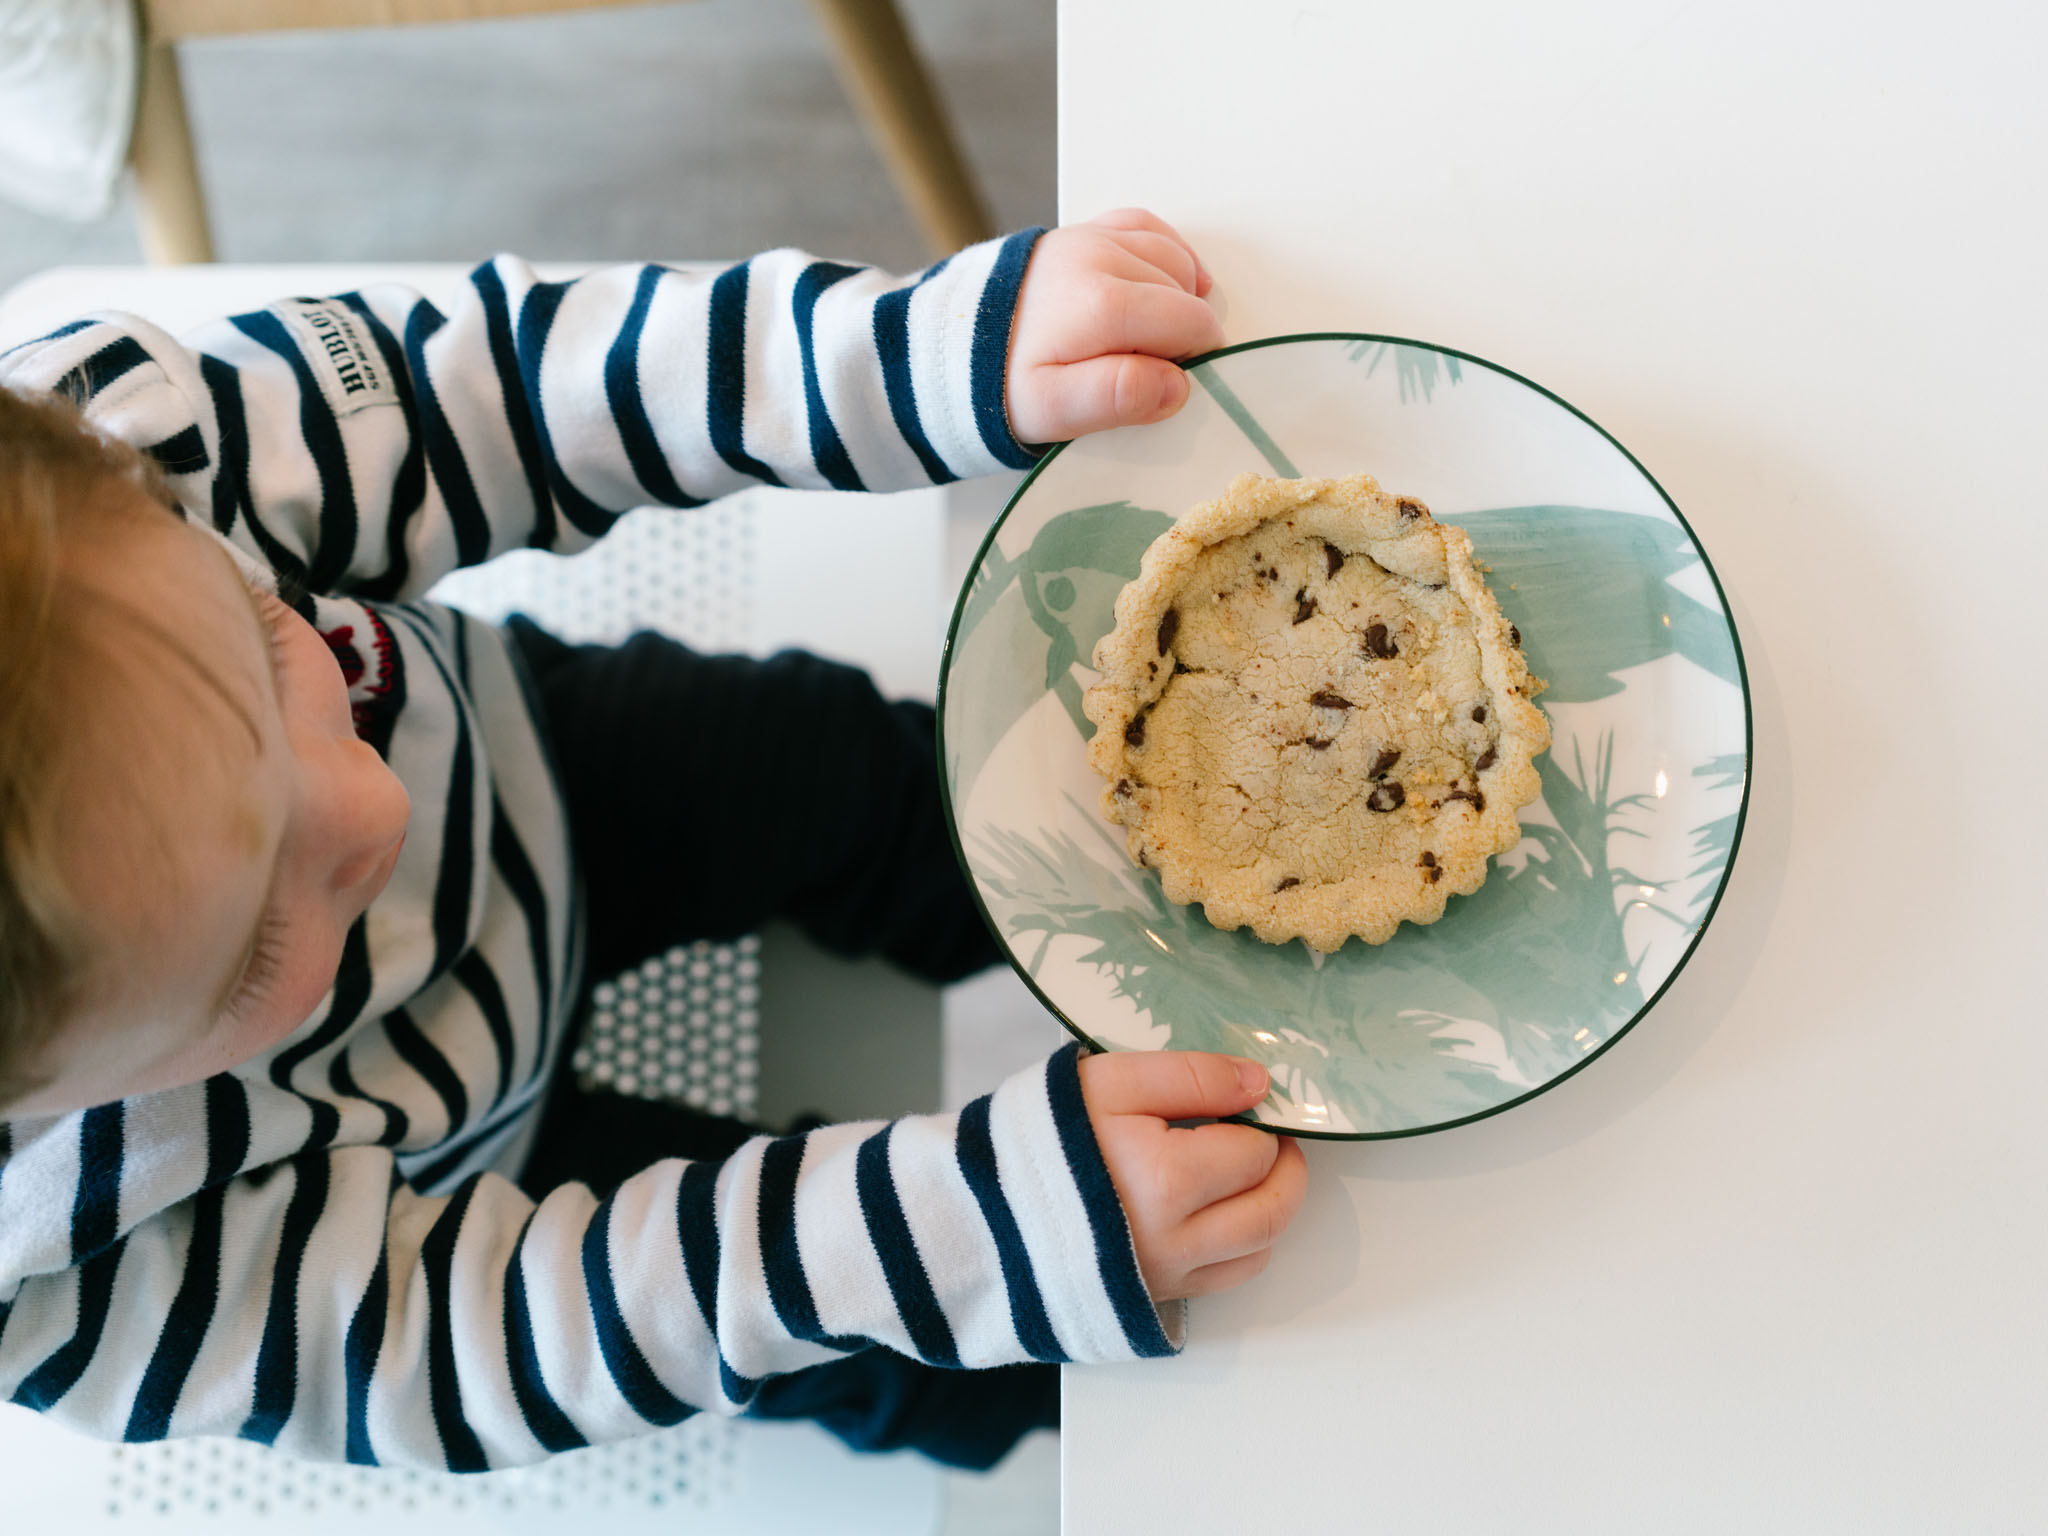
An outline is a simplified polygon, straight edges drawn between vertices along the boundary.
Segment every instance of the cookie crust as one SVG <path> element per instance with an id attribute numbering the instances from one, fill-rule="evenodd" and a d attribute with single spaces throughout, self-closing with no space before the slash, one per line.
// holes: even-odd
<path id="1" fill-rule="evenodd" d="M 1238 477 L 1220 499 L 1195 506 L 1153 544 L 1116 603 L 1116 624 L 1095 649 L 1100 680 L 1084 694 L 1084 712 L 1097 728 L 1087 753 L 1106 783 L 1101 806 L 1138 864 L 1158 870 L 1168 899 L 1201 906 L 1212 925 L 1333 952 L 1353 935 L 1375 944 L 1391 939 L 1401 922 L 1434 923 L 1452 895 L 1478 891 L 1493 857 L 1520 841 L 1519 810 L 1541 794 L 1533 758 L 1550 744 L 1549 722 L 1529 700 L 1544 684 L 1530 673 L 1516 632 L 1487 588 L 1464 530 L 1438 522 L 1417 499 L 1388 495 L 1369 474 L 1335 480 Z"/>

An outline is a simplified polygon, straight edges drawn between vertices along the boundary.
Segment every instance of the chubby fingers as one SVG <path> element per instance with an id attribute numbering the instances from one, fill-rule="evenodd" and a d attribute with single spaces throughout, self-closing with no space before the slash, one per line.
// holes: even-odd
<path id="1" fill-rule="evenodd" d="M 1167 1122 L 1193 1119 L 1216 1120 L 1248 1110 L 1263 1097 L 1269 1084 L 1264 1068 L 1241 1058 L 1206 1052 L 1123 1052 L 1089 1056 L 1079 1063 L 1083 1098 L 1108 1172 L 1125 1211 L 1143 1279 L 1156 1301 L 1196 1295 L 1238 1283 L 1264 1266 L 1263 1255 L 1298 1212 L 1306 1189 L 1306 1162 L 1297 1142 L 1245 1125 L 1218 1122 L 1184 1129 Z"/>
<path id="2" fill-rule="evenodd" d="M 1225 1290 L 1248 1281 L 1263 1272 L 1271 1259 L 1271 1248 L 1238 1258 L 1203 1266 L 1187 1273 L 1173 1290 L 1175 1294 L 1158 1296 L 1158 1300 L 1189 1299 Z"/>
<path id="3" fill-rule="evenodd" d="M 1215 349 L 1223 340 L 1221 325 L 1210 305 L 1190 292 L 1166 283 L 1112 280 L 1101 285 L 1083 329 L 1069 343 L 1081 347 L 1083 356 L 1120 352 L 1144 353 L 1159 358 L 1180 358 Z"/>
<path id="4" fill-rule="evenodd" d="M 1223 344 L 1222 324 L 1202 297 L 1211 281 L 1190 247 L 1167 224 L 1140 210 L 1120 210 L 1099 220 L 1049 231 L 1036 245 L 1020 287 L 1005 375 L 1006 404 L 1012 433 L 1024 443 L 1050 443 L 1120 426 L 1149 424 L 1171 415 L 1188 399 L 1189 381 L 1170 361 L 1215 349 Z"/>
<path id="5" fill-rule="evenodd" d="M 1156 1299 L 1164 1300 L 1208 1294 L 1239 1284 L 1264 1270 L 1274 1244 L 1298 1212 L 1306 1194 L 1306 1161 L 1298 1143 L 1290 1138 L 1273 1138 L 1278 1148 L 1270 1171 L 1257 1185 L 1204 1208 L 1181 1224 L 1175 1233 L 1159 1275 L 1146 1277 Z"/>
<path id="6" fill-rule="evenodd" d="M 1270 1085 L 1265 1070 L 1250 1060 L 1216 1053 L 1189 1051 L 1125 1051 L 1094 1054 L 1079 1063 L 1083 1096 L 1092 1117 L 1142 1115 L 1165 1120 L 1220 1118 L 1241 1113 L 1263 1099 Z"/>
<path id="7" fill-rule="evenodd" d="M 1009 406 L 1013 431 L 1020 441 L 1035 443 L 1059 442 L 1115 426 L 1146 425 L 1172 415 L 1185 403 L 1191 384 L 1180 366 L 1149 355 L 1123 354 L 1091 358 L 1087 361 L 1032 369 L 1011 390 Z"/>
<path id="8" fill-rule="evenodd" d="M 1190 1267 L 1235 1259 L 1267 1250 L 1296 1215 L 1306 1193 L 1306 1162 L 1298 1143 L 1291 1138 L 1267 1137 L 1276 1144 L 1276 1152 L 1264 1177 L 1250 1186 L 1197 1210 L 1183 1226 Z"/>
<path id="9" fill-rule="evenodd" d="M 1192 250 L 1173 239 L 1146 230 L 1107 232 L 1103 236 L 1118 254 L 1104 265 L 1115 274 L 1136 281 L 1169 284 L 1197 297 L 1207 291 L 1207 275 Z"/>
<path id="10" fill-rule="evenodd" d="M 1107 229 L 1156 237 L 1169 243 L 1185 254 L 1193 267 L 1193 281 L 1182 285 L 1199 296 L 1207 295 L 1212 281 L 1210 275 L 1191 245 L 1174 227 L 1148 210 L 1137 208 L 1120 208 L 1102 214 L 1085 222 Z"/>
<path id="11" fill-rule="evenodd" d="M 1269 1175 L 1279 1154 L 1281 1138 L 1245 1125 L 1220 1123 L 1193 1128 L 1170 1128 L 1147 1116 L 1112 1117 L 1098 1126 L 1098 1140 L 1129 1211 L 1154 1228 L 1180 1224 L 1196 1212 L 1259 1186 Z"/>

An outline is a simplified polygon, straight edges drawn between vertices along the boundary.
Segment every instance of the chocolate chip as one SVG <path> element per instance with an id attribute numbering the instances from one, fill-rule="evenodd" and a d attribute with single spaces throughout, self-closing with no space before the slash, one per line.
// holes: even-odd
<path id="1" fill-rule="evenodd" d="M 1487 708 L 1483 705 L 1475 705 L 1472 710 L 1470 717 L 1473 722 L 1483 724 L 1487 717 Z"/>
<path id="2" fill-rule="evenodd" d="M 1267 580 L 1276 580 L 1280 579 L 1280 573 L 1276 566 L 1269 569 L 1263 573 Z"/>
<path id="3" fill-rule="evenodd" d="M 1157 667 L 1155 662 L 1148 662 L 1148 676 L 1156 676 Z"/>
<path id="4" fill-rule="evenodd" d="M 1305 738 L 1305 745 L 1314 750 L 1320 751 L 1325 750 L 1333 744 L 1330 738 Z"/>
<path id="5" fill-rule="evenodd" d="M 1159 655 L 1164 656 L 1173 642 L 1180 624 L 1180 616 L 1177 609 L 1169 609 L 1160 620 L 1157 631 L 1157 642 Z"/>
<path id="6" fill-rule="evenodd" d="M 1367 654 L 1379 659 L 1391 659 L 1399 653 L 1384 623 L 1376 622 L 1368 626 L 1364 636 L 1364 649 Z"/>
<path id="7" fill-rule="evenodd" d="M 1114 788 L 1114 793 L 1118 796 L 1128 796 L 1131 792 L 1132 787 L 1130 779 L 1123 778 L 1118 780 Z"/>
<path id="8" fill-rule="evenodd" d="M 1430 868 L 1435 867 L 1437 862 L 1433 851 L 1426 850 L 1420 856 L 1419 863 L 1421 867 Z"/>
<path id="9" fill-rule="evenodd" d="M 1151 867 L 1145 850 L 1141 848 L 1137 855 L 1137 863 L 1142 867 L 1148 868 Z"/>
<path id="10" fill-rule="evenodd" d="M 1389 813 L 1405 803 L 1405 791 L 1401 783 L 1389 781 L 1376 784 L 1366 802 L 1369 809 L 1379 813 Z"/>
<path id="11" fill-rule="evenodd" d="M 1443 870 L 1438 867 L 1430 867 L 1426 873 L 1427 882 L 1433 884 L 1438 882 L 1442 876 Z"/>
<path id="12" fill-rule="evenodd" d="M 1474 764 L 1474 772 L 1481 772 L 1493 766 L 1497 758 L 1497 752 L 1495 747 L 1490 745 Z"/>
<path id="13" fill-rule="evenodd" d="M 1193 670 L 1177 658 L 1174 667 L 1173 675 L 1178 676 L 1189 672 Z"/>
<path id="14" fill-rule="evenodd" d="M 1306 597 L 1304 589 L 1296 593 L 1296 611 L 1292 622 L 1298 626 L 1316 613 L 1317 605 L 1316 600 Z"/>
<path id="15" fill-rule="evenodd" d="M 1397 509 L 1402 517 L 1412 520 L 1426 518 L 1429 514 L 1426 506 L 1415 498 L 1403 497 L 1396 500 Z"/>
<path id="16" fill-rule="evenodd" d="M 1124 731 L 1124 738 L 1131 747 L 1142 747 L 1145 736 L 1145 715 L 1141 712 L 1133 718 Z"/>
<path id="17" fill-rule="evenodd" d="M 1351 701 L 1329 690 L 1322 690 L 1311 695 L 1309 701 L 1313 706 L 1346 710 L 1354 707 Z"/>
<path id="18" fill-rule="evenodd" d="M 1443 804 L 1461 800 L 1469 801 L 1478 813 L 1484 813 L 1485 801 L 1484 794 L 1476 789 L 1472 790 L 1457 789 L 1446 795 Z"/>
<path id="19" fill-rule="evenodd" d="M 1520 648 L 1523 643 L 1521 634 L 1517 625 L 1510 624 L 1510 631 L 1511 642 L 1515 647 Z"/>
<path id="20" fill-rule="evenodd" d="M 1283 892 L 1300 884 L 1299 878 L 1290 876 L 1284 879 L 1276 886 L 1275 893 Z"/>
<path id="21" fill-rule="evenodd" d="M 1385 748 L 1378 755 L 1370 771 L 1370 776 L 1376 779 L 1388 772 L 1399 760 L 1401 753 L 1399 749 Z"/>
<path id="22" fill-rule="evenodd" d="M 1344 563 L 1345 557 L 1337 548 L 1325 542 L 1324 546 L 1326 561 L 1326 575 L 1333 579 Z"/>

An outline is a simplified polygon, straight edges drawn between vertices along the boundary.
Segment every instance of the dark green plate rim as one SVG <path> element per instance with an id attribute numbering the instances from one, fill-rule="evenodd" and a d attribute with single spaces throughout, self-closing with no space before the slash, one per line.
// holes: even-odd
<path id="1" fill-rule="evenodd" d="M 1734 833 L 1719 885 L 1692 938 L 1667 977 L 1641 1007 L 1596 1050 L 1524 1094 L 1468 1116 L 1390 1131 L 1342 1132 L 1279 1127 L 1246 1115 L 1232 1118 L 1274 1134 L 1329 1141 L 1390 1140 L 1438 1132 L 1493 1117 L 1526 1103 L 1574 1076 L 1602 1057 L 1656 1006 L 1688 964 L 1720 908 L 1742 846 L 1753 783 L 1754 751 L 1754 709 L 1739 631 L 1718 572 L 1697 533 L 1664 487 L 1623 444 L 1592 418 L 1554 392 L 1515 371 L 1468 352 L 1410 338 L 1371 333 L 1326 331 L 1283 334 L 1232 345 L 1183 361 L 1184 371 L 1232 354 L 1268 347 L 1315 342 L 1375 342 L 1422 349 L 1483 367 L 1532 389 L 1571 413 L 1606 439 L 1653 487 L 1685 531 L 1707 571 L 1721 605 L 1735 654 L 1744 708 L 1744 780 Z M 1061 442 L 1040 459 L 1008 501 L 979 546 L 953 609 L 942 654 L 936 711 L 936 748 L 939 779 L 949 838 L 980 913 L 1024 984 L 1067 1030 L 1094 1052 L 1109 1050 L 1070 1019 L 1025 970 L 986 905 L 961 842 L 946 761 L 945 718 L 947 691 L 955 646 L 974 572 L 980 569 L 995 538 L 1042 471 L 1069 445 Z"/>

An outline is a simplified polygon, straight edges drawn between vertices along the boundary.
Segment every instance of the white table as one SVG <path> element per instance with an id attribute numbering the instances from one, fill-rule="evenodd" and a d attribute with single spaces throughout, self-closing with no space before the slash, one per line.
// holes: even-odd
<path id="1" fill-rule="evenodd" d="M 1066 1532 L 2008 1532 L 2048 1530 L 2048 1130 L 2048 1017 L 2035 976 L 2044 938 L 2042 773 L 2048 754 L 2038 660 L 2048 646 L 2044 235 L 2048 235 L 2048 25 L 2039 9 L 2003 4 L 1464 3 L 1064 0 L 1060 36 L 1062 217 L 1137 202 L 1178 223 L 1212 267 L 1230 340 L 1309 328 L 1381 331 L 1465 348 L 1544 383 L 1616 434 L 1673 494 L 1723 575 L 1747 655 L 1756 726 L 1752 811 L 1725 903 L 1691 964 L 1652 1014 L 1592 1068 L 1504 1117 L 1402 1143 L 1311 1146 L 1309 1203 L 1261 1280 L 1193 1308 L 1191 1345 L 1177 1361 L 1066 1373 Z"/>

